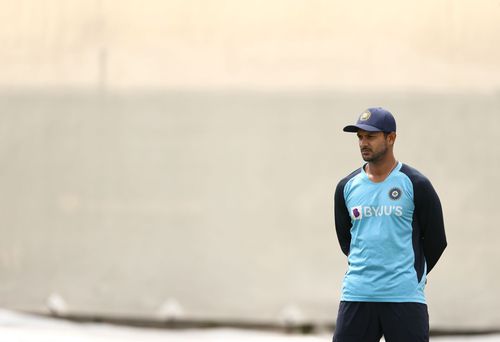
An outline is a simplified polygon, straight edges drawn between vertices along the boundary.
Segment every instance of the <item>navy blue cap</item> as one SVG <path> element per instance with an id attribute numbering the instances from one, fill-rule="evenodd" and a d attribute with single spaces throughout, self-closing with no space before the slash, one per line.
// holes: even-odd
<path id="1" fill-rule="evenodd" d="M 387 110 L 381 107 L 374 107 L 366 110 L 360 115 L 355 125 L 349 125 L 343 128 L 343 131 L 348 132 L 357 132 L 359 129 L 372 132 L 385 132 L 387 133 L 396 131 L 396 123 L 394 118 L 392 114 Z"/>

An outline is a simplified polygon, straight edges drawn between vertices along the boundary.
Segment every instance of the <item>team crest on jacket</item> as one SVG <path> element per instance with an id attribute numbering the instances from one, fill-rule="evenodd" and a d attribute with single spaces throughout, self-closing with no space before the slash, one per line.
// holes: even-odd
<path id="1" fill-rule="evenodd" d="M 397 188 L 392 188 L 389 192 L 389 197 L 393 200 L 397 200 L 401 197 L 402 193 L 401 189 Z"/>

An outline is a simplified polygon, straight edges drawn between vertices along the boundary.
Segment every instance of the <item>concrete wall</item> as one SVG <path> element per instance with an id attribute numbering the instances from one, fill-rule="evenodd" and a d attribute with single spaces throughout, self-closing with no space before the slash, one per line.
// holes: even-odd
<path id="1" fill-rule="evenodd" d="M 337 180 L 361 164 L 354 138 L 339 131 L 367 107 L 382 104 L 395 112 L 400 126 L 396 155 L 429 176 L 443 199 L 450 246 L 438 268 L 430 275 L 428 294 L 434 327 L 458 329 L 500 328 L 496 245 L 499 238 L 494 218 L 499 154 L 497 129 L 500 87 L 499 6 L 496 1 L 424 1 L 410 3 L 393 0 L 355 2 L 310 0 L 237 1 L 171 0 L 127 1 L 83 0 L 0 1 L 0 233 L 0 305 L 11 308 L 65 311 L 69 313 L 149 318 L 181 315 L 185 318 L 278 322 L 289 316 L 315 322 L 334 322 L 345 261 L 337 246 L 332 223 L 332 192 Z"/>
<path id="2" fill-rule="evenodd" d="M 48 297 L 52 307 L 69 313 L 156 319 L 166 314 L 182 314 L 184 318 L 280 323 L 287 315 L 318 323 L 334 322 L 346 262 L 338 247 L 332 222 L 332 193 L 337 180 L 361 164 L 354 136 L 341 133 L 342 126 L 353 121 L 364 106 L 384 104 L 395 112 L 400 126 L 396 152 L 399 159 L 414 166 L 430 177 L 443 200 L 449 244 L 442 260 L 430 276 L 427 290 L 433 327 L 458 329 L 498 328 L 500 298 L 497 291 L 500 282 L 494 261 L 500 257 L 497 246 L 499 235 L 494 221 L 499 149 L 497 139 L 499 96 L 414 94 L 280 93 L 152 93 L 97 96 L 87 93 L 4 93 L 0 98 L 1 221 L 0 262 L 1 271 L 0 306 L 46 311 Z M 60 295 L 66 304 L 58 303 Z"/>

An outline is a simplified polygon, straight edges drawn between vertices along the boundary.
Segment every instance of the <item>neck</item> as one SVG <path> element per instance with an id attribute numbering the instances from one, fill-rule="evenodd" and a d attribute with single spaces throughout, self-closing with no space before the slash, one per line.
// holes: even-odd
<path id="1" fill-rule="evenodd" d="M 381 160 L 368 162 L 366 166 L 365 171 L 370 179 L 377 182 L 382 181 L 387 177 L 396 166 L 397 162 L 393 154 Z"/>

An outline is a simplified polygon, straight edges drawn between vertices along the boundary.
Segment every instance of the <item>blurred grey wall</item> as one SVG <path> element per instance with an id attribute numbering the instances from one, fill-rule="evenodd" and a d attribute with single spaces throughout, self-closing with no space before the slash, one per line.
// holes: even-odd
<path id="1" fill-rule="evenodd" d="M 427 174 L 442 197 L 450 245 L 436 269 L 431 273 L 427 290 L 433 327 L 448 329 L 500 329 L 500 282 L 495 261 L 500 257 L 494 200 L 499 188 L 494 179 L 499 170 L 498 126 L 500 51 L 496 43 L 498 2 L 422 2 L 410 5 L 395 1 L 345 3 L 326 1 L 145 1 L 22 1 L 13 4 L 2 1 L 0 41 L 0 194 L 0 306 L 10 308 L 103 316 L 281 322 L 288 319 L 320 323 L 334 322 L 346 261 L 339 249 L 334 230 L 332 212 L 333 189 L 339 179 L 362 164 L 354 136 L 340 133 L 343 125 L 353 122 L 366 107 L 380 105 L 390 108 L 398 119 L 397 157 Z"/>

